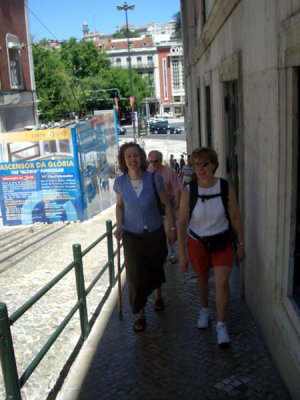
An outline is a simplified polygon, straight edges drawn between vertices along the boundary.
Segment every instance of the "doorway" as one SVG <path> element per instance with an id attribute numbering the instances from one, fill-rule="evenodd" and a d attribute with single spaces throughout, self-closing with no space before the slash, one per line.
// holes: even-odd
<path id="1" fill-rule="evenodd" d="M 238 81 L 236 80 L 224 82 L 224 100 L 225 120 L 226 144 L 226 168 L 227 176 L 228 180 L 232 183 L 236 191 L 237 199 L 239 199 L 239 188 L 240 190 L 239 173 L 238 151 L 237 147 L 238 143 L 239 123 L 239 109 L 238 86 Z"/>
<path id="2" fill-rule="evenodd" d="M 297 103 L 294 109 L 297 114 L 295 117 L 297 122 L 295 127 L 297 131 L 295 137 L 297 141 L 297 173 L 296 180 L 297 184 L 296 205 L 296 216 L 295 239 L 294 262 L 293 294 L 294 298 L 299 307 L 300 305 L 300 162 L 299 158 L 300 150 L 300 124 L 299 120 L 300 110 L 300 68 L 297 67 L 295 77 L 296 75 L 297 83 L 295 86 L 297 90 L 296 96 L 294 98 Z"/>

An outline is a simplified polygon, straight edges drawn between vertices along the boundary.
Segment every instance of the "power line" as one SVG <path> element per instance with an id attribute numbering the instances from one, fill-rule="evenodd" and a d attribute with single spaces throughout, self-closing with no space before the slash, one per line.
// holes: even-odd
<path id="1" fill-rule="evenodd" d="M 40 23 L 50 34 L 51 35 L 52 35 L 54 39 L 59 40 L 50 30 L 36 14 L 28 7 L 28 10 Z"/>

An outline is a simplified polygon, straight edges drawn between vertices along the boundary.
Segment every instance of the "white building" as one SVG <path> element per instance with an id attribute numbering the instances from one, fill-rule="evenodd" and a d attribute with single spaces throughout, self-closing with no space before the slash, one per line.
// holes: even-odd
<path id="1" fill-rule="evenodd" d="M 183 114 L 185 99 L 185 95 L 183 73 L 183 60 L 182 45 L 180 41 L 171 39 L 175 32 L 175 21 L 170 21 L 169 23 L 163 24 L 150 23 L 145 26 L 136 28 L 129 24 L 129 30 L 138 32 L 141 36 L 129 39 L 130 45 L 130 55 L 132 68 L 143 77 L 147 77 L 151 90 L 150 98 L 144 99 L 143 106 L 145 110 L 144 113 L 148 117 L 156 114 L 173 115 L 179 115 Z M 115 66 L 126 68 L 129 66 L 128 47 L 128 43 L 127 38 L 123 39 L 113 39 L 112 35 L 102 35 L 98 32 L 90 33 L 86 22 L 83 26 L 84 39 L 95 41 L 101 48 L 105 50 Z M 120 26 L 119 30 L 125 28 Z"/>
<path id="2" fill-rule="evenodd" d="M 145 99 L 147 106 L 147 110 L 146 114 L 149 116 L 156 113 L 158 106 L 157 88 L 159 79 L 158 70 L 158 63 L 157 50 L 154 44 L 151 36 L 143 36 L 145 37 L 131 38 L 129 39 L 130 47 L 130 51 L 131 65 L 142 78 L 147 78 L 151 91 L 149 98 Z M 125 68 L 129 67 L 128 43 L 127 39 L 113 39 L 103 45 L 103 49 L 105 50 L 112 61 L 114 66 Z"/>
<path id="3" fill-rule="evenodd" d="M 300 165 L 299 161 L 300 137 L 299 112 L 300 106 L 300 0 L 181 0 L 181 7 L 186 85 L 186 130 L 188 134 L 188 152 L 201 145 L 212 145 L 218 152 L 221 163 L 218 173 L 230 179 L 236 187 L 244 221 L 247 259 L 240 270 L 242 293 L 253 314 L 275 363 L 294 400 L 299 399 L 300 393 L 300 181 Z"/>

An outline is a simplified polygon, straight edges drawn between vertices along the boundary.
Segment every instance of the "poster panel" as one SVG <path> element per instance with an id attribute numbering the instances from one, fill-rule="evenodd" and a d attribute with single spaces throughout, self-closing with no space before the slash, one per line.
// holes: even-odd
<path id="1" fill-rule="evenodd" d="M 117 157 L 116 132 L 114 110 L 105 110 L 103 111 L 97 111 L 95 116 L 91 120 L 80 123 L 75 129 L 76 133 L 76 145 L 79 163 L 80 179 L 82 190 L 83 211 L 85 218 L 90 218 L 99 212 L 111 206 L 115 201 L 115 196 L 112 190 L 112 180 L 115 175 L 115 165 Z"/>
<path id="2" fill-rule="evenodd" d="M 39 223 L 48 223 L 62 221 L 75 221 L 83 219 L 82 203 L 77 160 L 74 156 L 74 149 L 72 137 L 72 132 L 70 128 L 30 131 L 10 132 L 0 133 L 0 153 L 1 157 L 0 168 L 0 201 L 3 225 L 14 225 Z"/>

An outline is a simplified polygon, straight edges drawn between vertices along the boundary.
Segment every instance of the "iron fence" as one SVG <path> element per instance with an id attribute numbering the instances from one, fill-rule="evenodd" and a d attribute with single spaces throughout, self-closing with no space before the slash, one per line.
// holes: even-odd
<path id="1" fill-rule="evenodd" d="M 117 250 L 114 249 L 113 236 L 113 230 L 117 224 L 112 225 L 112 221 L 106 221 L 106 232 L 82 251 L 80 244 L 73 244 L 73 261 L 13 313 L 9 317 L 6 303 L 0 303 L 0 357 L 6 396 L 6 399 L 13 400 L 21 400 L 21 389 L 60 335 L 71 320 L 75 313 L 79 311 L 81 334 L 82 339 L 86 340 L 90 332 L 87 309 L 87 297 L 95 285 L 100 279 L 106 270 L 109 272 L 109 284 L 108 291 L 110 292 L 118 281 L 119 288 L 119 318 L 122 318 L 121 295 L 121 282 L 120 277 L 121 273 L 124 268 L 124 263 L 121 267 L 120 254 L 120 250 L 121 246 L 118 242 Z M 54 331 L 47 341 L 27 367 L 21 376 L 18 375 L 17 366 L 11 331 L 11 326 L 50 290 L 68 274 L 74 269 L 76 281 L 77 300 L 71 309 Z M 84 277 L 83 258 L 106 238 L 107 240 L 107 261 L 101 268 L 91 282 L 88 287 L 85 287 Z M 118 269 L 116 274 L 114 261 L 116 256 L 118 257 Z"/>

